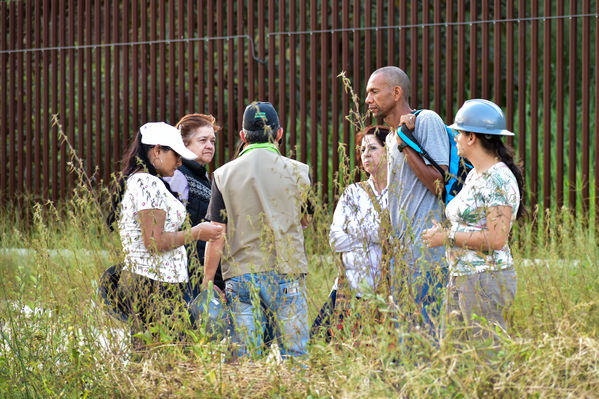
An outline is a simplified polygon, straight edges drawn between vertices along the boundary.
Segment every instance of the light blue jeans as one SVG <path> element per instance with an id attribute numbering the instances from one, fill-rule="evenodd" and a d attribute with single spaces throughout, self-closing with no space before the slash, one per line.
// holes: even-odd
<path id="1" fill-rule="evenodd" d="M 239 345 L 237 356 L 247 356 L 251 349 L 260 355 L 263 340 L 262 335 L 268 314 L 273 322 L 273 328 L 281 349 L 282 356 L 303 356 L 307 354 L 307 345 L 309 337 L 307 306 L 304 276 L 280 274 L 273 271 L 247 274 L 226 280 L 226 294 L 234 324 L 233 342 Z"/>

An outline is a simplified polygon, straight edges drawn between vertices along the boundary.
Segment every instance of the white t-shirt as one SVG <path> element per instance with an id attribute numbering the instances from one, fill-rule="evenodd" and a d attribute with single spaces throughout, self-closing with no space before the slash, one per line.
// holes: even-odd
<path id="1" fill-rule="evenodd" d="M 477 173 L 475 169 L 470 171 L 460 192 L 446 207 L 446 215 L 457 232 L 473 232 L 487 229 L 486 215 L 489 208 L 499 206 L 512 206 L 510 229 L 517 216 L 520 200 L 520 195 L 516 178 L 506 164 L 502 162 L 498 162 L 481 174 Z M 450 275 L 456 276 L 473 274 L 491 270 L 495 271 L 509 268 L 513 266 L 513 261 L 508 243 L 501 250 L 479 251 L 458 247 L 449 247 L 446 254 L 449 265 Z"/>
<path id="2" fill-rule="evenodd" d="M 126 189 L 121 204 L 121 213 L 119 223 L 120 236 L 125 256 L 125 269 L 135 273 L 159 281 L 173 283 L 186 282 L 188 278 L 187 269 L 187 255 L 183 245 L 172 250 L 151 254 L 145 247 L 138 218 L 138 212 L 142 210 L 159 209 L 166 212 L 164 227 L 165 232 L 177 232 L 185 221 L 186 213 L 185 206 L 167 190 L 164 183 L 157 177 L 147 173 L 135 173 L 126 180 Z"/>
<path id="3" fill-rule="evenodd" d="M 380 267 L 382 256 L 381 238 L 379 234 L 380 222 L 380 216 L 373 204 L 368 193 L 358 184 L 351 184 L 346 188 L 341 196 L 334 212 L 329 239 L 331 247 L 337 252 L 341 252 L 347 280 L 351 288 L 357 292 L 358 296 L 362 295 L 361 285 L 366 284 L 373 288 L 380 275 Z M 375 189 L 372 177 L 367 181 L 372 188 L 382 209 L 387 209 L 388 196 L 386 187 L 379 195 Z"/>

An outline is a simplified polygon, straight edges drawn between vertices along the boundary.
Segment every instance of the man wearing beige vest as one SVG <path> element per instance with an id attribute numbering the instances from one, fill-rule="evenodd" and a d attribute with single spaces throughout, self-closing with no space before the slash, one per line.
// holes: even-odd
<path id="1" fill-rule="evenodd" d="M 219 261 L 222 257 L 221 267 L 226 286 L 226 295 L 234 321 L 233 342 L 238 345 L 237 355 L 259 354 L 262 346 L 262 333 L 268 316 L 276 326 L 275 331 L 283 356 L 305 356 L 308 339 L 307 308 L 304 278 L 308 268 L 304 245 L 303 229 L 308 221 L 307 198 L 310 188 L 309 167 L 305 164 L 282 156 L 277 145 L 283 135 L 277 113 L 272 105 L 266 102 L 254 102 L 244 110 L 243 129 L 238 133 L 246 145 L 239 157 L 215 170 L 212 185 L 212 193 L 207 215 L 207 219 L 224 228 L 222 238 L 207 243 L 206 251 L 204 287 L 213 280 Z"/>

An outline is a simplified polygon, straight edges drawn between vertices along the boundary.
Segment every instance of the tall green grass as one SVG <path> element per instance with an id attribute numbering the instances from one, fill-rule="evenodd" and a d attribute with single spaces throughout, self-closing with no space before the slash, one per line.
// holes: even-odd
<path id="1" fill-rule="evenodd" d="M 109 318 L 99 306 L 95 292 L 100 272 L 120 258 L 120 243 L 103 225 L 99 210 L 90 209 L 73 200 L 60 206 L 60 211 L 49 205 L 35 207 L 33 226 L 21 224 L 9 208 L 2 213 L 0 263 L 0 313 L 3 333 L 0 339 L 0 391 L 4 397 L 61 397 L 110 395 L 118 397 L 175 395 L 209 397 L 351 397 L 418 396 L 577 397 L 594 396 L 599 388 L 598 298 L 599 294 L 598 252 L 594 227 L 577 221 L 568 210 L 546 213 L 535 225 L 525 224 L 516 231 L 511 241 L 519 278 L 516 301 L 510 313 L 511 329 L 498 346 L 491 342 L 468 343 L 446 342 L 439 346 L 425 334 L 402 322 L 402 312 L 384 297 L 368 296 L 366 308 L 360 308 L 362 329 L 360 334 L 348 334 L 332 343 L 317 340 L 311 344 L 309 356 L 301 367 L 294 361 L 276 362 L 265 358 L 234 363 L 221 362 L 226 349 L 222 344 L 209 342 L 197 332 L 186 346 L 166 342 L 152 349 L 146 357 L 137 361 L 131 358 L 126 343 L 115 331 L 125 327 Z M 316 215 L 314 223 L 306 232 L 310 266 L 308 293 L 311 319 L 325 300 L 337 271 L 325 241 L 331 216 L 325 211 Z M 373 316 L 376 308 L 398 323 L 378 323 Z M 39 313 L 25 314 L 24 306 L 41 309 Z M 26 255 L 8 249 L 16 247 L 31 249 Z M 492 347 L 493 356 L 483 355 Z"/>

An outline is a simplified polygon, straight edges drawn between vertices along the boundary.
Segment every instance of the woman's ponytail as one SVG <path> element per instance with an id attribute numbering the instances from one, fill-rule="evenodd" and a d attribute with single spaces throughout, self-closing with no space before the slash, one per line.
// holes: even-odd
<path id="1" fill-rule="evenodd" d="M 499 135 L 488 135 L 477 133 L 483 147 L 487 150 L 496 154 L 499 159 L 507 166 L 514 175 L 516 179 L 520 195 L 520 202 L 517 214 L 517 218 L 521 218 L 527 214 L 524 204 L 524 194 L 523 196 L 524 180 L 522 170 L 520 166 L 514 161 L 514 153 L 513 149 L 505 144 L 504 143 Z"/>

